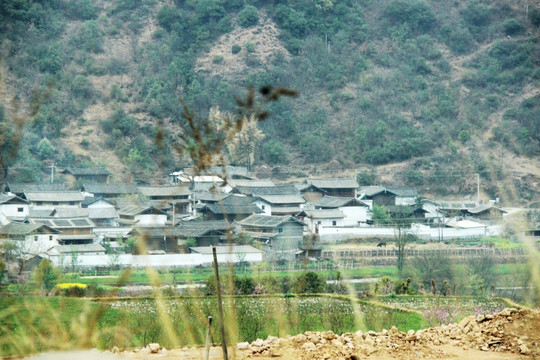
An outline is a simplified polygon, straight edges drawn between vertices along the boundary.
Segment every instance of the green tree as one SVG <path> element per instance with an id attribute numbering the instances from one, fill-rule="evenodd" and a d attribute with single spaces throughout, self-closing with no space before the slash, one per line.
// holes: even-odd
<path id="1" fill-rule="evenodd" d="M 389 222 L 390 218 L 387 211 L 386 207 L 383 205 L 379 206 L 375 204 L 373 204 L 372 211 L 372 220 L 378 225 L 386 224 Z"/>
<path id="2" fill-rule="evenodd" d="M 308 271 L 310 272 L 305 272 L 298 277 L 295 284 L 295 290 L 297 293 L 306 294 L 321 293 L 325 290 L 326 286 L 326 282 L 325 278 L 318 274 L 312 271 Z"/>
<path id="3" fill-rule="evenodd" d="M 186 239 L 186 247 L 190 248 L 191 247 L 196 247 L 198 245 L 196 239 L 192 237 Z"/>
<path id="4" fill-rule="evenodd" d="M 56 284 L 60 278 L 61 274 L 59 270 L 55 268 L 52 262 L 47 259 L 43 259 L 40 263 L 34 274 L 34 279 L 38 287 L 45 290 L 51 290 Z"/>
<path id="5" fill-rule="evenodd" d="M 246 5 L 238 15 L 238 24 L 243 27 L 250 27 L 258 24 L 259 18 L 257 10 L 254 6 L 250 5 Z"/>
<path id="6" fill-rule="evenodd" d="M 377 177 L 375 168 L 374 167 L 371 171 L 365 170 L 358 172 L 356 177 L 357 183 L 361 186 L 367 186 L 374 185 L 376 181 L 376 177 Z"/>

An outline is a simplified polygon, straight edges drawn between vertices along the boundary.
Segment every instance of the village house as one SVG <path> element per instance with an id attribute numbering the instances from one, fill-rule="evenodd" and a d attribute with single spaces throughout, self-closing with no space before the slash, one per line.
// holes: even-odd
<path id="1" fill-rule="evenodd" d="M 497 207 L 492 204 L 485 204 L 472 208 L 467 209 L 466 215 L 479 220 L 492 221 L 498 221 L 502 219 L 503 215 L 507 213 L 506 211 L 501 209 Z"/>
<path id="2" fill-rule="evenodd" d="M 167 223 L 168 217 L 166 212 L 153 206 L 147 205 L 141 202 L 117 202 L 118 210 L 117 210 L 119 217 L 118 221 L 120 225 L 128 226 L 147 227 L 165 227 Z"/>
<path id="3" fill-rule="evenodd" d="M 87 168 L 83 168 L 67 167 L 62 173 L 66 175 L 69 184 L 75 184 L 76 182 L 95 183 L 109 183 L 109 178 L 111 174 L 107 169 L 101 167 Z"/>
<path id="4" fill-rule="evenodd" d="M 305 199 L 301 196 L 292 194 L 290 195 L 260 195 L 256 196 L 253 200 L 254 204 L 262 210 L 267 215 L 292 215 L 296 214 L 302 210 L 302 206 L 306 203 Z"/>
<path id="5" fill-rule="evenodd" d="M 372 203 L 378 206 L 411 205 L 415 204 L 416 199 L 418 196 L 417 190 L 413 188 L 388 188 L 380 186 L 367 186 L 369 187 L 364 187 L 359 190 L 359 199 L 363 200 L 372 201 Z"/>
<path id="6" fill-rule="evenodd" d="M 29 213 L 29 201 L 20 197 L 13 195 L 0 194 L 0 213 L 4 215 L 7 219 L 24 219 Z"/>
<path id="7" fill-rule="evenodd" d="M 437 205 L 440 212 L 444 214 L 444 216 L 448 218 L 451 217 L 463 217 L 469 214 L 468 210 L 475 208 L 481 205 L 471 200 L 456 200 L 452 201 L 442 200 L 434 200 L 433 202 Z"/>
<path id="8" fill-rule="evenodd" d="M 188 214 L 192 213 L 191 200 L 190 200 L 192 192 L 186 184 L 181 186 L 139 186 L 140 193 L 147 198 L 156 201 L 160 201 L 172 209 L 173 205 L 175 214 Z"/>
<path id="9" fill-rule="evenodd" d="M 138 243 L 137 247 L 134 250 L 136 254 L 142 254 L 140 253 L 151 254 L 180 253 L 179 240 L 182 239 L 182 230 L 174 227 L 150 227 L 136 227 L 128 233 L 128 236 L 135 238 Z"/>
<path id="10" fill-rule="evenodd" d="M 232 233 L 234 229 L 233 225 L 224 220 L 208 220 L 206 221 L 183 221 L 178 224 L 177 228 L 179 231 L 179 239 L 184 240 L 184 245 L 189 238 L 196 240 L 195 241 L 198 247 L 223 244 L 227 244 L 232 237 Z"/>
<path id="11" fill-rule="evenodd" d="M 356 197 L 358 186 L 356 179 L 350 178 L 331 178 L 321 179 L 307 178 L 305 182 L 308 184 L 312 185 L 325 191 L 328 196 L 351 197 Z"/>
<path id="12" fill-rule="evenodd" d="M 304 183 L 296 183 L 294 185 L 303 197 L 305 198 L 307 202 L 312 203 L 313 203 L 319 200 L 327 194 L 328 193 L 324 190 L 313 185 L 314 184 Z"/>
<path id="13" fill-rule="evenodd" d="M 307 225 L 310 232 L 314 233 L 318 233 L 321 227 L 342 227 L 344 222 L 345 216 L 341 210 L 337 209 L 305 209 L 302 211 L 295 215 Z"/>
<path id="14" fill-rule="evenodd" d="M 39 192 L 28 192 L 28 191 L 24 193 L 24 197 L 29 201 L 32 208 L 37 210 L 42 209 L 53 209 L 59 206 L 67 207 L 80 208 L 81 204 L 84 199 L 83 194 L 79 191 L 61 191 Z"/>
<path id="15" fill-rule="evenodd" d="M 294 260 L 295 257 L 303 241 L 303 233 L 305 224 L 299 220 L 291 216 L 271 216 L 254 214 L 238 222 L 242 231 L 259 243 L 262 248 L 267 252 L 272 259 L 277 260 Z"/>
<path id="16" fill-rule="evenodd" d="M 263 211 L 253 204 L 251 197 L 230 194 L 219 202 L 207 203 L 202 207 L 197 209 L 197 212 L 202 213 L 205 220 L 226 220 L 230 222 L 241 220 L 253 214 L 263 213 Z"/>
<path id="17" fill-rule="evenodd" d="M 204 215 L 199 211 L 205 208 L 207 204 L 217 203 L 221 201 L 226 198 L 229 194 L 218 192 L 198 192 L 192 194 L 191 201 L 191 207 L 193 216 L 197 217 Z"/>
<path id="18" fill-rule="evenodd" d="M 107 183 L 84 183 L 81 190 L 90 196 L 97 198 L 116 198 L 139 194 L 139 190 L 136 184 L 128 183 L 113 183 L 115 184 Z"/>
<path id="19" fill-rule="evenodd" d="M 88 209 L 88 217 L 95 223 L 96 227 L 117 227 L 118 225 L 119 216 L 116 209 L 114 203 L 110 200 L 101 198 L 87 197 L 82 203 L 82 207 Z"/>
<path id="20" fill-rule="evenodd" d="M 74 245 L 59 245 L 54 247 L 50 249 L 46 253 L 48 257 L 64 257 L 64 262 L 70 263 L 69 257 L 73 256 L 88 255 L 105 255 L 106 249 L 102 245 L 98 244 L 76 244 Z"/>
<path id="21" fill-rule="evenodd" d="M 88 217 L 72 217 L 68 218 L 50 217 L 44 217 L 36 218 L 30 217 L 27 219 L 30 224 L 46 225 L 61 232 L 57 237 L 59 245 L 63 245 L 90 244 L 95 242 L 96 238 L 93 232 L 95 225 Z"/>
<path id="22" fill-rule="evenodd" d="M 326 196 L 313 203 L 313 206 L 317 209 L 338 209 L 343 213 L 344 217 L 341 222 L 342 226 L 358 226 L 362 224 L 366 224 L 371 218 L 371 213 L 369 207 L 369 205 L 362 201 L 355 198 L 343 197 Z"/>
<path id="23" fill-rule="evenodd" d="M 44 224 L 33 224 L 12 222 L 13 223 L 0 227 L 0 242 L 13 242 L 16 246 L 18 255 L 29 254 L 42 254 L 54 246 L 58 245 L 58 235 L 60 231 Z"/>

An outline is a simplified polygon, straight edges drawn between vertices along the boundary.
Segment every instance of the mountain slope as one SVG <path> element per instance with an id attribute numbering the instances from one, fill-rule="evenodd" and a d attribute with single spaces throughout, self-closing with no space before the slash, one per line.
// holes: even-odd
<path id="1" fill-rule="evenodd" d="M 39 178 L 45 161 L 54 160 L 58 166 L 104 164 L 122 181 L 159 179 L 166 172 L 187 163 L 187 158 L 170 150 L 180 119 L 179 97 L 204 117 L 212 106 L 234 112 L 234 99 L 249 85 L 275 84 L 299 90 L 300 97 L 270 105 L 272 117 L 259 125 L 266 135 L 256 161 L 312 171 L 333 160 L 333 168 L 375 168 L 381 182 L 399 181 L 423 187 L 426 192 L 460 192 L 474 189 L 473 173 L 481 173 L 488 197 L 504 196 L 497 184 L 517 185 L 519 196 L 534 201 L 540 188 L 538 169 L 540 150 L 538 122 L 540 97 L 537 84 L 540 77 L 539 10 L 531 3 L 527 9 L 510 1 L 471 1 L 449 2 L 423 1 L 337 1 L 254 2 L 210 0 L 169 2 L 154 0 L 104 0 L 0 1 L 2 50 L 1 97 L 7 120 L 23 113 L 28 118 L 24 140 L 11 172 L 12 180 L 31 180 Z M 163 127 L 165 143 L 156 144 L 155 137 Z M 23 104 L 17 112 L 13 99 Z M 27 115 L 37 107 L 35 116 Z"/>

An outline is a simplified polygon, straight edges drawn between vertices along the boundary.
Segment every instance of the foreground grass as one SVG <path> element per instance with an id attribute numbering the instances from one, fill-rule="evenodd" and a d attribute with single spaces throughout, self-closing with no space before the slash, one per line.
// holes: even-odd
<path id="1" fill-rule="evenodd" d="M 217 312 L 217 300 L 213 297 L 168 298 L 158 301 L 152 298 L 98 299 L 94 300 L 57 297 L 0 297 L 0 356 L 22 355 L 52 350 L 96 347 L 100 348 L 144 346 L 150 342 L 158 342 L 168 348 L 190 344 L 203 344 L 208 316 L 213 316 L 212 338 L 215 343 L 221 342 Z M 383 328 L 390 328 L 393 324 L 403 331 L 427 327 L 427 322 L 419 312 L 395 309 L 391 307 L 362 301 L 354 302 L 344 296 L 309 296 L 287 297 L 277 296 L 237 296 L 225 298 L 226 322 L 231 341 L 250 341 L 270 335 L 281 336 L 300 333 L 310 330 L 315 331 L 331 330 L 337 333 L 353 331 L 358 329 L 379 331 Z"/>

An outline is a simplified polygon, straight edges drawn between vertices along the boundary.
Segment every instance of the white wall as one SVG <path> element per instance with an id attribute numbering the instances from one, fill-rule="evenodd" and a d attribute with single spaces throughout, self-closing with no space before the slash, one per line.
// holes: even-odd
<path id="1" fill-rule="evenodd" d="M 41 202 L 41 205 L 35 205 L 39 202 L 35 202 L 31 204 L 33 209 L 38 210 L 52 210 L 57 207 L 66 207 L 77 208 L 81 207 L 80 202 L 76 201 L 74 205 L 70 205 L 70 202 L 64 202 L 60 201 L 58 202 L 54 202 L 58 204 L 53 204 L 53 202 L 45 202 Z"/>
<path id="2" fill-rule="evenodd" d="M 26 236 L 25 240 L 7 240 L 14 243 L 17 247 L 19 253 L 26 254 L 42 254 L 51 248 L 55 246 L 59 245 L 56 234 L 41 234 L 37 235 L 30 235 Z M 52 240 L 49 240 L 49 236 L 52 236 Z"/>
<path id="3" fill-rule="evenodd" d="M 364 223 L 368 220 L 367 211 L 368 208 L 363 206 L 351 206 L 347 207 L 341 207 L 339 208 L 343 213 L 345 217 L 342 222 L 343 226 L 356 226 L 360 223 Z"/>
<path id="4" fill-rule="evenodd" d="M 432 228 L 425 226 L 417 226 L 412 228 L 411 232 L 419 237 L 429 240 L 437 241 L 442 236 L 443 239 L 449 239 L 470 238 L 488 236 L 498 236 L 502 232 L 501 227 L 496 225 L 485 227 L 466 229 L 442 228 Z M 348 228 L 324 227 L 318 229 L 321 236 L 321 241 L 331 241 L 340 240 L 352 237 L 394 237 L 397 231 L 393 228 L 366 227 L 356 228 Z"/>
<path id="5" fill-rule="evenodd" d="M 114 208 L 114 205 L 106 201 L 102 200 L 98 200 L 98 201 L 88 205 L 88 208 Z"/>
<path id="6" fill-rule="evenodd" d="M 253 202 L 253 203 L 262 210 L 264 211 L 264 214 L 269 216 L 272 214 L 271 211 L 272 206 L 266 202 L 263 201 L 259 199 Z"/>
<path id="7" fill-rule="evenodd" d="M 143 215 L 136 215 L 134 218 L 136 222 L 136 225 L 141 226 L 165 226 L 166 224 L 167 219 L 167 215 L 161 214 L 145 214 Z"/>
<path id="8" fill-rule="evenodd" d="M 3 204 L 1 205 L 0 206 L 0 212 L 2 212 L 5 216 L 10 217 L 25 217 L 28 215 L 29 211 L 29 205 L 27 204 Z M 22 209 L 21 213 L 17 210 L 21 208 L 23 208 Z"/>
<path id="9" fill-rule="evenodd" d="M 395 205 L 411 205 L 415 204 L 415 198 L 413 197 L 402 197 L 396 196 L 395 201 Z"/>
<path id="10" fill-rule="evenodd" d="M 308 217 L 304 218 L 304 223 L 307 225 L 311 232 L 315 233 L 315 229 L 318 225 L 319 228 L 338 227 L 347 226 L 343 224 L 346 221 L 342 218 L 326 219 L 312 219 Z M 336 221 L 336 225 L 333 225 L 333 221 Z"/>
<path id="11" fill-rule="evenodd" d="M 180 267 L 192 267 L 200 265 L 210 265 L 214 262 L 211 254 L 194 254 L 176 254 L 154 255 L 135 255 L 125 254 L 119 255 L 117 264 L 124 267 L 144 268 L 147 267 L 161 268 Z M 101 266 L 111 266 L 111 255 L 79 255 L 77 259 L 79 261 L 78 266 L 81 267 L 91 268 Z M 257 262 L 263 261 L 263 252 L 258 253 L 243 253 L 240 260 L 238 254 L 217 254 L 218 263 L 235 263 L 240 261 Z M 50 259 L 56 266 L 70 266 L 70 263 L 60 256 L 51 256 Z"/>

